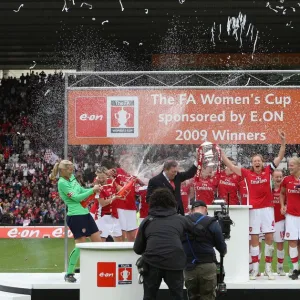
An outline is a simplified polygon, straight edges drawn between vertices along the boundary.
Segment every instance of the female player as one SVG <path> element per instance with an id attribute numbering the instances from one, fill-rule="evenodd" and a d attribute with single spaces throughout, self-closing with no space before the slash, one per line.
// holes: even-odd
<path id="1" fill-rule="evenodd" d="M 59 172 L 58 189 L 59 195 L 64 202 L 67 208 L 67 224 L 73 234 L 76 244 L 85 242 L 88 236 L 92 242 L 101 242 L 100 234 L 96 224 L 89 212 L 88 208 L 85 208 L 79 203 L 95 193 L 99 193 L 100 189 L 100 185 L 96 185 L 92 188 L 86 189 L 81 186 L 76 179 L 73 173 L 74 171 L 74 167 L 72 162 L 67 160 L 63 160 L 60 162 L 55 164 L 55 165 L 50 176 L 51 179 L 55 179 Z M 65 275 L 65 281 L 73 283 L 77 281 L 74 275 L 74 271 L 80 255 L 80 249 L 75 247 L 70 255 L 67 272 Z"/>
<path id="2" fill-rule="evenodd" d="M 259 271 L 259 235 L 261 232 L 265 234 L 265 273 L 268 277 L 268 279 L 276 279 L 273 275 L 271 266 L 273 253 L 273 234 L 275 230 L 274 210 L 273 203 L 273 197 L 271 187 L 271 177 L 272 173 L 277 167 L 284 156 L 285 150 L 285 133 L 281 131 L 278 131 L 281 142 L 281 146 L 278 155 L 270 165 L 264 167 L 262 155 L 257 154 L 252 157 L 252 167 L 250 170 L 236 166 L 230 161 L 221 149 L 222 161 L 235 173 L 245 179 L 248 191 L 248 204 L 253 206 L 252 207 L 249 212 L 249 232 L 251 236 L 251 252 L 253 268 L 249 279 L 255 280 Z"/>

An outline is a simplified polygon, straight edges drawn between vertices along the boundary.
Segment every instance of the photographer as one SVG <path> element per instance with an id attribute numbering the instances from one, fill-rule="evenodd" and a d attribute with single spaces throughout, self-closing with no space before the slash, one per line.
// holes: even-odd
<path id="1" fill-rule="evenodd" d="M 182 241 L 185 232 L 193 228 L 193 223 L 183 216 L 177 214 L 177 204 L 174 196 L 170 190 L 166 188 L 159 188 L 152 193 L 149 200 L 149 216 L 143 220 L 139 228 L 136 240 L 134 244 L 134 252 L 141 255 L 144 261 L 143 266 L 144 271 L 143 276 L 144 300 L 152 300 L 156 299 L 158 290 L 163 279 L 169 288 L 172 300 L 183 300 L 183 284 L 184 286 L 183 270 L 186 264 L 186 256 L 183 248 Z"/>
<path id="2" fill-rule="evenodd" d="M 217 275 L 217 261 L 214 249 L 214 247 L 218 250 L 221 256 L 225 255 L 227 251 L 227 247 L 223 235 L 221 228 L 215 218 L 207 216 L 207 207 L 204 201 L 195 201 L 192 206 L 191 215 L 186 217 L 194 223 L 192 234 L 187 233 L 183 245 L 187 258 L 187 265 L 184 271 L 185 283 L 187 290 L 189 300 L 212 300 L 216 298 Z"/>

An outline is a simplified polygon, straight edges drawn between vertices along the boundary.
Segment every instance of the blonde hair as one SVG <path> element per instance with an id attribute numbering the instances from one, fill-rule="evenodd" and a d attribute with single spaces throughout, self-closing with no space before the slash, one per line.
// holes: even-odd
<path id="1" fill-rule="evenodd" d="M 66 169 L 68 165 L 73 165 L 73 163 L 71 161 L 67 160 L 63 160 L 61 161 L 56 163 L 53 168 L 50 175 L 49 174 L 49 178 L 52 180 L 55 180 L 59 172 L 59 170 Z"/>
<path id="2" fill-rule="evenodd" d="M 296 156 L 292 157 L 290 160 L 289 158 L 289 162 L 293 161 L 295 163 L 299 166 L 300 166 L 300 158 L 298 157 L 294 157 Z"/>
<path id="3" fill-rule="evenodd" d="M 95 173 L 97 174 L 95 175 L 99 174 L 103 174 L 101 173 L 107 174 L 105 173 L 109 170 L 105 167 L 102 166 L 97 168 Z"/>

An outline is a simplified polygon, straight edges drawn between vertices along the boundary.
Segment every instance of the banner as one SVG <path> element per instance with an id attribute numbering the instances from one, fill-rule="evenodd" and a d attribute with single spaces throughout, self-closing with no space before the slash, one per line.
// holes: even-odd
<path id="1" fill-rule="evenodd" d="M 225 144 L 279 144 L 280 140 L 277 133 L 278 129 L 285 130 L 288 144 L 300 144 L 300 133 L 297 122 L 300 109 L 300 89 L 274 89 L 270 88 L 258 89 L 157 89 L 151 89 L 101 90 L 86 91 L 86 90 L 68 91 L 68 143 L 72 145 L 87 144 L 103 144 L 199 144 L 207 140 L 214 143 Z"/>
<path id="2" fill-rule="evenodd" d="M 44 226 L 46 227 L 39 226 L 19 227 L 13 226 L 10 226 L 6 227 L 0 227 L 0 238 L 9 238 L 13 239 L 15 238 L 19 239 L 26 238 L 64 238 L 65 236 L 64 231 L 64 227 L 62 226 Z M 73 236 L 70 230 L 68 230 L 68 237 L 72 239 Z"/>

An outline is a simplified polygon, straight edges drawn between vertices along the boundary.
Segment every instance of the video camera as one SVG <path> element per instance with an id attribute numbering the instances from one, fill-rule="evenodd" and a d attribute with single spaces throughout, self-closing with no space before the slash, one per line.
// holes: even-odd
<path id="1" fill-rule="evenodd" d="M 214 212 L 214 216 L 217 220 L 218 221 L 222 231 L 225 240 L 226 240 L 230 239 L 231 225 L 233 225 L 234 224 L 229 215 L 229 193 L 228 196 L 228 203 L 226 207 L 226 202 L 222 199 L 216 199 L 211 203 L 214 205 L 219 205 L 221 206 L 221 210 L 215 210 Z M 223 262 L 224 257 L 221 255 L 220 263 L 218 264 L 217 281 L 217 296 L 221 296 L 227 294 L 227 289 L 225 281 L 224 283 L 225 274 Z"/>
<path id="2" fill-rule="evenodd" d="M 214 205 L 219 205 L 221 206 L 221 210 L 215 210 L 214 212 L 214 216 L 218 221 L 222 230 L 223 235 L 225 240 L 226 240 L 230 239 L 231 225 L 233 225 L 234 224 L 229 215 L 229 203 L 227 207 L 226 206 L 226 202 L 222 199 L 216 199 L 211 203 Z"/>

